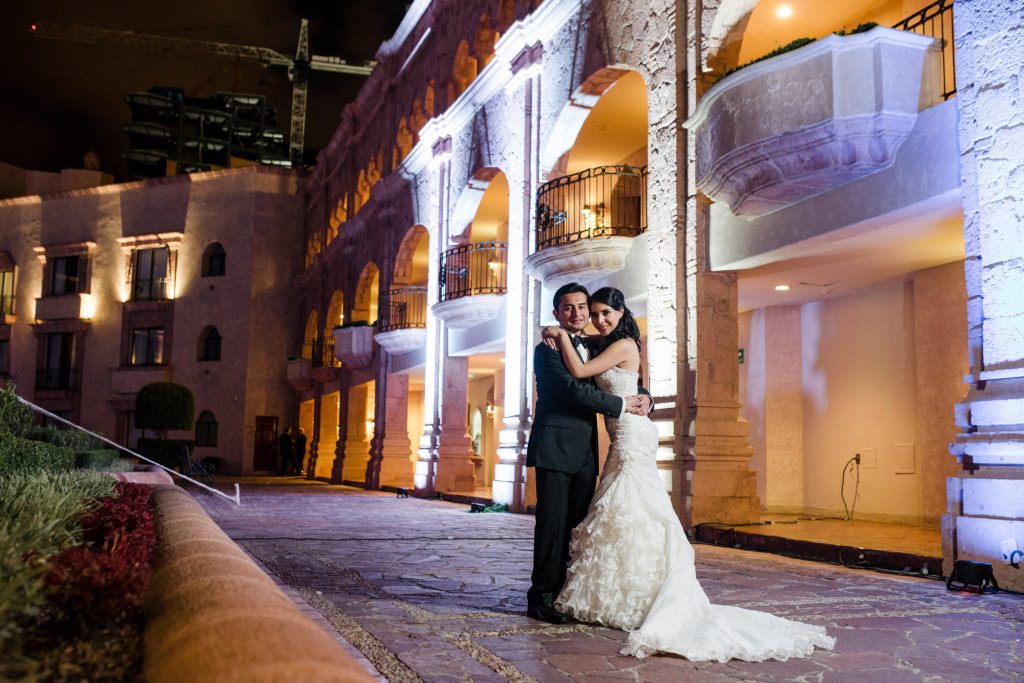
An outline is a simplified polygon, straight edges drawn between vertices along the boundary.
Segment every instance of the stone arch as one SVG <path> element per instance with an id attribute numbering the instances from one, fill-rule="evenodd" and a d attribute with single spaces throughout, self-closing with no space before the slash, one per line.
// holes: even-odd
<path id="1" fill-rule="evenodd" d="M 475 172 L 469 180 L 466 187 L 459 196 L 454 207 L 451 220 L 450 241 L 456 244 L 468 243 L 470 239 L 470 230 L 485 195 L 493 180 L 504 173 L 500 169 L 493 167 L 483 167 Z"/>
<path id="2" fill-rule="evenodd" d="M 427 117 L 432 117 L 436 114 L 435 107 L 435 102 L 436 84 L 434 80 L 429 80 L 424 92 L 423 103 L 423 110 Z"/>
<path id="3" fill-rule="evenodd" d="M 409 285 L 421 285 L 427 283 L 426 263 L 422 263 L 423 249 L 429 245 L 429 234 L 426 228 L 420 225 L 415 225 L 407 232 L 399 246 L 396 256 L 392 282 L 392 286 Z"/>
<path id="4" fill-rule="evenodd" d="M 341 226 L 348 218 L 347 204 L 348 205 L 347 197 L 343 196 L 338 202 L 330 217 L 329 226 L 326 237 L 326 242 L 329 244 L 338 234 Z"/>
<path id="5" fill-rule="evenodd" d="M 569 98 L 558 115 L 541 153 L 541 171 L 548 179 L 564 175 L 569 155 L 587 119 L 602 96 L 624 76 L 630 73 L 640 73 L 637 69 L 624 65 L 616 65 L 598 69 L 582 82 Z"/>
<path id="6" fill-rule="evenodd" d="M 744 31 L 759 0 L 722 0 L 715 12 L 710 32 L 704 44 L 703 62 L 706 69 L 720 71 L 737 65 Z"/>
<path id="7" fill-rule="evenodd" d="M 495 49 L 495 45 L 500 35 L 492 26 L 491 18 L 489 13 L 485 11 L 481 16 L 478 22 L 473 48 L 476 58 L 478 72 L 484 68 L 493 57 Z"/>
<path id="8" fill-rule="evenodd" d="M 344 293 L 340 290 L 335 290 L 331 297 L 328 307 L 324 325 L 325 333 L 344 322 Z"/>
<path id="9" fill-rule="evenodd" d="M 308 315 L 304 333 L 301 357 L 307 359 L 311 359 L 312 355 L 313 342 L 320 336 L 319 333 L 318 316 L 317 311 L 314 310 Z"/>
<path id="10" fill-rule="evenodd" d="M 457 45 L 452 74 L 452 101 L 464 92 L 475 79 L 478 72 L 478 66 L 477 61 L 470 53 L 468 41 L 464 39 Z"/>
<path id="11" fill-rule="evenodd" d="M 368 262 L 361 272 L 356 288 L 351 315 L 352 322 L 364 321 L 371 324 L 377 319 L 379 287 L 379 269 L 374 262 Z"/>
<path id="12" fill-rule="evenodd" d="M 410 131 L 406 117 L 402 116 L 399 121 L 396 136 L 392 168 L 397 167 L 410 152 L 414 144 L 414 137 L 412 132 Z"/>
<path id="13" fill-rule="evenodd" d="M 516 0 L 500 0 L 498 12 L 498 26 L 500 30 L 505 31 L 515 21 L 516 15 Z"/>
<path id="14" fill-rule="evenodd" d="M 354 201 L 354 213 L 356 213 L 368 202 L 370 194 L 371 187 L 367 179 L 367 173 L 365 169 L 361 169 L 358 176 L 356 191 Z"/>

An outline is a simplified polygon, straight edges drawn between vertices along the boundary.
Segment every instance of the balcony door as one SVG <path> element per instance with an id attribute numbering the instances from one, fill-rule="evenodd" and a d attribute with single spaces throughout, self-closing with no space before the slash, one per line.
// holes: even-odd
<path id="1" fill-rule="evenodd" d="M 167 248 L 139 249 L 135 254 L 133 292 L 132 299 L 137 300 L 162 300 L 167 299 L 168 252 Z"/>
<path id="2" fill-rule="evenodd" d="M 73 332 L 47 334 L 45 338 L 45 348 L 44 365 L 37 383 L 38 388 L 49 390 L 65 390 L 74 388 L 74 379 L 73 366 L 75 347 L 75 336 Z"/>

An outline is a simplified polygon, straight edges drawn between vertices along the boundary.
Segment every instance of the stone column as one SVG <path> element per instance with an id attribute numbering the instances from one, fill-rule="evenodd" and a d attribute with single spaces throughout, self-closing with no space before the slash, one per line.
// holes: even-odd
<path id="1" fill-rule="evenodd" d="M 445 357 L 442 366 L 441 399 L 441 430 L 438 442 L 438 456 L 435 483 L 436 490 L 443 492 L 464 491 L 472 491 L 475 486 L 474 468 L 471 441 L 467 431 L 467 411 L 468 357 Z"/>
<path id="2" fill-rule="evenodd" d="M 407 488 L 412 486 L 413 475 L 412 454 L 408 431 L 408 399 L 409 377 L 405 375 L 397 375 L 382 371 L 383 378 L 377 383 L 385 389 L 379 392 L 376 401 L 375 435 L 371 448 L 371 469 L 366 476 L 369 488 L 379 488 L 383 486 Z M 382 367 L 389 362 L 390 357 L 382 361 Z M 373 477 L 371 486 L 371 472 Z"/>
<path id="3" fill-rule="evenodd" d="M 523 69 L 536 72 L 518 86 L 518 97 L 522 99 L 524 128 L 520 142 L 526 162 L 519 164 L 509 163 L 507 175 L 511 197 L 520 199 L 510 201 L 506 309 L 505 363 L 502 386 L 495 385 L 495 403 L 502 406 L 501 420 L 498 424 L 497 455 L 492 484 L 492 498 L 495 503 L 508 504 L 513 511 L 525 512 L 526 444 L 531 422 L 532 396 L 532 350 L 536 325 L 531 304 L 531 280 L 519 265 L 524 262 L 529 253 L 532 235 L 533 200 L 538 182 L 540 133 L 540 91 L 539 54 L 533 59 L 528 47 L 524 52 L 529 59 Z M 523 60 L 516 60 L 516 64 L 524 64 Z"/>
<path id="4" fill-rule="evenodd" d="M 443 344 L 444 328 L 433 312 L 433 306 L 438 302 L 439 294 L 440 257 L 444 241 L 445 208 L 447 204 L 448 164 L 440 154 L 438 160 L 436 198 L 437 224 L 429 232 L 428 284 L 427 289 L 423 414 L 424 428 L 418 447 L 418 458 L 414 464 L 414 488 L 421 495 L 429 495 L 435 491 L 435 479 L 438 456 L 439 416 L 440 390 L 439 373 Z M 435 144 L 435 150 L 442 149 L 443 145 Z"/>
<path id="5" fill-rule="evenodd" d="M 350 385 L 349 372 L 343 369 L 339 383 L 338 433 L 337 439 L 334 446 L 334 457 L 329 480 L 333 484 L 341 484 L 344 478 L 344 468 L 346 457 L 345 445 L 349 432 L 349 422 L 348 418 L 350 402 Z"/>
<path id="6" fill-rule="evenodd" d="M 309 460 L 306 470 L 306 478 L 312 480 L 316 478 L 316 474 L 319 458 L 320 429 L 322 398 L 321 392 L 322 388 L 320 384 L 316 384 L 314 389 L 313 426 L 312 433 L 308 437 L 307 447 L 309 454 Z M 297 430 L 297 428 L 293 430 L 293 437 Z"/>
<path id="7" fill-rule="evenodd" d="M 342 481 L 361 486 L 365 484 L 365 480 L 369 455 L 369 443 L 366 432 L 366 411 L 370 386 L 368 382 L 350 388 L 346 422 L 347 426 L 344 445 L 344 461 L 342 467 Z"/>
<path id="8" fill-rule="evenodd" d="M 315 476 L 319 478 L 331 478 L 336 456 L 338 427 L 340 418 L 338 411 L 338 394 L 334 392 L 324 395 L 318 393 L 315 407 L 316 413 L 314 434 L 307 437 L 313 439 L 311 447 L 315 449 L 316 457 Z"/>
<path id="9" fill-rule="evenodd" d="M 1007 541 L 1024 551 L 1024 436 L 1020 426 L 1024 419 L 1024 215 L 1020 207 L 1024 191 L 1024 72 L 1024 32 L 1018 0 L 957 3 L 954 25 L 956 49 L 962 197 L 964 204 L 969 370 L 966 379 L 971 385 L 967 398 L 956 406 L 957 439 L 950 447 L 965 471 L 948 482 L 948 512 L 943 518 L 943 570 L 948 573 L 957 558 L 992 563 L 1000 587 L 1024 591 L 1024 570 L 1011 567 L 1002 558 L 1002 544 Z"/>

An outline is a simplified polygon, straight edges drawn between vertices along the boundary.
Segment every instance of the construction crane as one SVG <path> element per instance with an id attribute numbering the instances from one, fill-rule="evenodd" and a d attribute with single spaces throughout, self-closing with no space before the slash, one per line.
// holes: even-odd
<path id="1" fill-rule="evenodd" d="M 289 146 L 289 154 L 293 167 L 302 166 L 308 89 L 308 75 L 310 70 L 368 76 L 377 63 L 369 60 L 361 65 L 351 64 L 341 58 L 309 54 L 308 21 L 301 18 L 297 48 L 294 58 L 267 48 L 99 28 L 48 23 L 35 23 L 30 26 L 32 34 L 44 38 L 104 45 L 118 45 L 151 50 L 224 57 L 261 63 L 266 67 L 286 67 L 289 80 L 293 84 Z"/>

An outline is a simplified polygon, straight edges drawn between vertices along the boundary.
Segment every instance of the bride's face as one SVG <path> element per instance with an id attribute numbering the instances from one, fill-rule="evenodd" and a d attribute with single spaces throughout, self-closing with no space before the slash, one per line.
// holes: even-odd
<path id="1" fill-rule="evenodd" d="M 624 312 L 615 309 L 606 303 L 598 302 L 591 302 L 590 311 L 591 322 L 597 330 L 600 335 L 605 337 L 612 333 L 617 327 Z"/>

